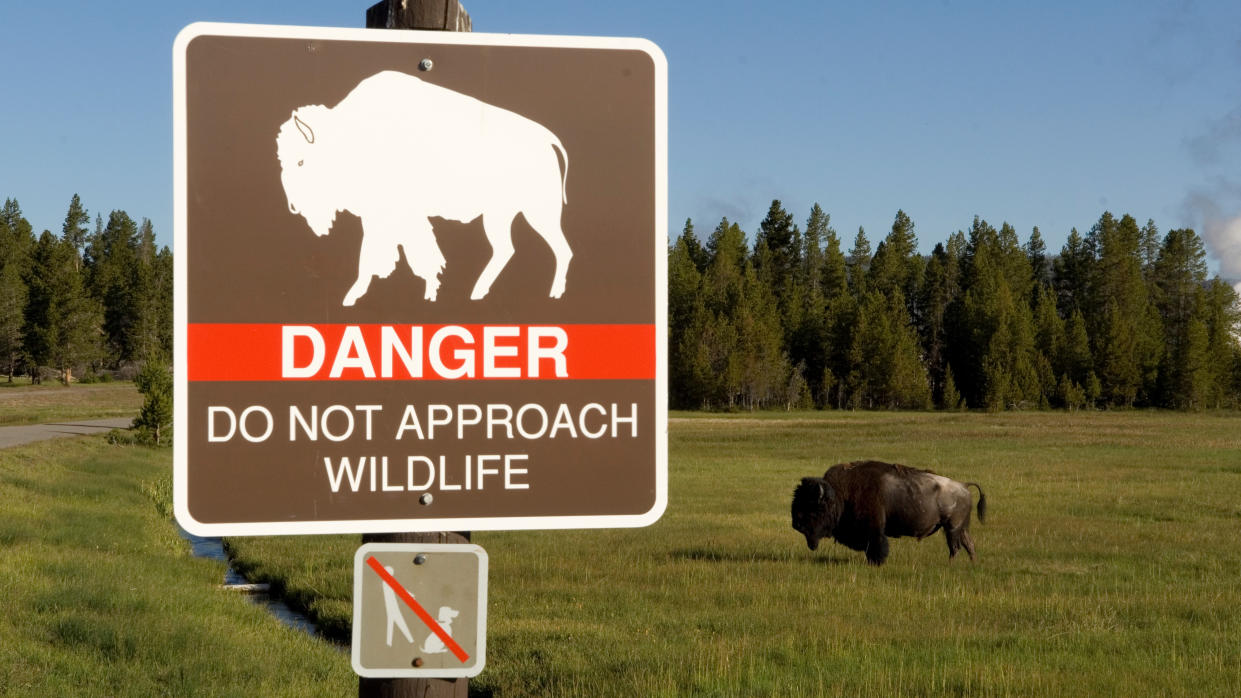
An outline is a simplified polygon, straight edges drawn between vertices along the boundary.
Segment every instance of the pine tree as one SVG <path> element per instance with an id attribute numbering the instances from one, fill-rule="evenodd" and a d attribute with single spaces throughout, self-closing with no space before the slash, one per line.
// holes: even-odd
<path id="1" fill-rule="evenodd" d="M 707 247 L 712 259 L 702 278 L 703 309 L 705 314 L 699 352 L 705 359 L 711 379 L 705 400 L 707 404 L 731 409 L 737 405 L 745 390 L 746 358 L 740 319 L 746 300 L 746 275 L 754 273 L 748 261 L 744 234 L 737 225 L 724 218 L 708 238 Z"/>
<path id="2" fill-rule="evenodd" d="M 132 329 L 135 357 L 144 361 L 154 359 L 163 359 L 160 337 L 162 333 L 160 328 L 155 275 L 156 247 L 153 227 L 149 219 L 144 218 L 138 229 L 136 256 L 131 274 L 135 304 L 135 316 Z"/>
<path id="3" fill-rule="evenodd" d="M 36 245 L 32 258 L 31 274 L 28 281 L 29 295 L 25 316 L 26 351 L 35 367 L 46 366 L 57 369 L 65 386 L 71 384 L 73 367 L 94 357 L 97 350 L 100 315 L 97 305 L 84 293 L 75 253 L 70 243 L 45 231 Z"/>
<path id="4" fill-rule="evenodd" d="M 1141 382 L 1141 373 L 1137 361 L 1137 334 L 1136 322 L 1116 298 L 1109 298 L 1099 321 L 1100 326 L 1099 337 L 1095 342 L 1100 379 L 1102 383 L 1105 398 L 1110 405 L 1128 407 L 1136 401 Z"/>
<path id="5" fill-rule="evenodd" d="M 1169 232 L 1163 241 L 1152 268 L 1152 281 L 1156 289 L 1155 300 L 1164 319 L 1177 324 L 1185 320 L 1194 312 L 1194 296 L 1207 279 L 1206 251 L 1202 239 L 1191 229 L 1176 229 Z"/>
<path id="6" fill-rule="evenodd" d="M 853 245 L 847 255 L 846 259 L 850 289 L 855 296 L 859 298 L 867 292 L 867 279 L 871 261 L 871 246 L 863 227 L 859 226 Z"/>
<path id="7" fill-rule="evenodd" d="M 1200 319 L 1206 334 L 1205 366 L 1206 396 L 1206 406 L 1211 408 L 1224 407 L 1241 407 L 1241 386 L 1238 382 L 1241 368 L 1241 344 L 1238 339 L 1241 335 L 1241 302 L 1235 289 L 1215 276 L 1203 288 Z"/>
<path id="8" fill-rule="evenodd" d="M 861 381 L 860 368 L 866 357 L 855 354 L 854 343 L 857 333 L 859 311 L 857 299 L 850 293 L 839 293 L 828 301 L 826 315 L 826 343 L 824 349 L 827 371 L 832 377 L 832 388 L 825 401 L 838 409 L 856 405 L 854 400 L 855 388 Z"/>
<path id="9" fill-rule="evenodd" d="M 1141 228 L 1139 246 L 1143 273 L 1149 277 L 1153 270 L 1159 256 L 1162 245 L 1162 241 L 1159 235 L 1159 231 L 1153 219 L 1148 219 L 1147 223 Z"/>
<path id="10" fill-rule="evenodd" d="M 861 299 L 850 354 L 854 378 L 851 388 L 851 401 L 854 407 L 892 409 L 922 409 L 930 406 L 930 389 L 925 367 L 921 364 L 918 338 L 907 312 L 904 299 L 898 289 L 890 297 L 876 291 L 870 291 Z"/>
<path id="11" fill-rule="evenodd" d="M 918 289 L 921 285 L 924 265 L 921 257 L 917 253 L 917 238 L 914 232 L 914 223 L 903 210 L 898 210 L 890 232 L 879 245 L 871 262 L 869 273 L 870 279 L 868 288 L 877 290 L 887 296 L 899 291 L 906 298 L 908 314 L 914 318 L 920 318 Z"/>
<path id="12" fill-rule="evenodd" d="M 1162 333 L 1164 344 L 1158 384 L 1158 402 L 1165 406 L 1184 408 L 1201 407 L 1205 398 L 1206 356 L 1207 332 L 1202 319 L 1203 287 L 1207 274 L 1204 246 L 1200 238 L 1190 229 L 1175 229 L 1167 233 L 1149 273 L 1154 301 L 1163 324 Z"/>
<path id="13" fill-rule="evenodd" d="M 774 200 L 755 237 L 754 251 L 750 257 L 754 284 L 749 286 L 745 296 L 744 322 L 739 327 L 746 350 L 745 401 L 752 408 L 777 400 L 778 388 L 788 377 L 788 357 L 783 348 L 802 345 L 797 335 L 801 331 L 806 314 L 807 278 L 801 273 L 802 235 L 791 214 L 786 211 L 779 200 Z"/>
<path id="14" fill-rule="evenodd" d="M 813 398 L 809 383 L 806 378 L 806 364 L 802 362 L 796 365 L 789 374 L 785 392 L 785 407 L 786 411 L 794 409 L 805 409 L 813 406 Z"/>
<path id="15" fill-rule="evenodd" d="M 20 206 L 16 199 L 6 199 L 3 207 L 0 211 L 0 264 L 15 264 L 22 269 L 28 262 L 36 240 L 32 227 L 22 214 Z"/>
<path id="16" fill-rule="evenodd" d="M 11 250 L 23 245 L 30 246 L 34 241 L 34 235 L 30 224 L 23 216 L 20 205 L 16 199 L 7 198 L 0 212 L 0 224 L 6 232 L 6 239 L 0 242 Z"/>
<path id="17" fill-rule="evenodd" d="M 988 409 L 997 410 L 1011 407 L 1040 406 L 1045 400 L 1035 358 L 1029 309 L 1002 286 L 992 301 L 984 304 L 982 312 L 994 313 L 995 331 L 991 336 L 983 356 L 984 392 L 983 403 Z"/>
<path id="18" fill-rule="evenodd" d="M 6 260 L 0 258 L 0 370 L 7 374 L 7 381 L 11 383 L 24 350 L 24 334 L 25 312 L 28 294 L 21 265 L 12 259 Z"/>
<path id="19" fill-rule="evenodd" d="M 841 243 L 835 231 L 829 225 L 827 229 L 821 286 L 825 302 L 829 302 L 840 295 L 848 292 L 848 283 L 849 275 L 846 259 L 841 249 Z"/>
<path id="20" fill-rule="evenodd" d="M 949 337 L 948 332 L 948 309 L 957 299 L 959 291 L 959 260 L 952 258 L 943 244 L 936 244 L 926 264 L 923 284 L 919 290 L 922 313 L 918 319 L 918 330 L 933 393 L 938 404 L 944 405 L 945 400 L 941 394 L 946 388 L 947 375 L 950 371 L 947 362 Z M 948 408 L 955 408 L 955 400 Z"/>
<path id="21" fill-rule="evenodd" d="M 816 203 L 812 208 L 806 222 L 806 231 L 802 238 L 802 250 L 795 283 L 802 306 L 798 314 L 799 322 L 788 337 L 786 346 L 790 363 L 800 368 L 807 392 L 817 400 L 823 400 L 826 357 L 824 346 L 826 339 L 826 301 L 823 284 L 826 259 L 823 243 L 834 239 L 835 235 L 830 226 L 830 216 Z M 840 254 L 837 241 L 836 253 Z"/>
<path id="22" fill-rule="evenodd" d="M 142 242 L 137 224 L 123 211 L 113 211 L 97 239 L 92 240 L 88 257 L 92 263 L 89 277 L 92 295 L 102 303 L 104 310 L 104 329 L 108 353 L 113 363 L 129 362 L 142 359 L 148 347 L 149 332 L 147 296 L 149 292 L 149 277 L 142 262 Z"/>
<path id="23" fill-rule="evenodd" d="M 1015 228 L 1010 223 L 1004 222 L 997 234 L 1004 273 L 1010 290 L 1018 301 L 1029 306 L 1033 297 L 1033 280 L 1030 262 L 1026 249 L 1020 244 Z"/>
<path id="24" fill-rule="evenodd" d="M 710 367 L 700 365 L 706 358 L 700 349 L 705 313 L 701 289 L 702 277 L 697 268 L 690 242 L 693 238 L 692 225 L 687 221 L 686 227 L 669 252 L 668 273 L 668 332 L 670 400 L 673 407 L 690 408 L 701 406 L 708 388 L 703 382 Z"/>
<path id="25" fill-rule="evenodd" d="M 1087 243 L 1095 252 L 1097 260 L 1091 284 L 1091 305 L 1084 308 L 1089 332 L 1093 340 L 1097 367 L 1105 398 L 1111 405 L 1126 407 L 1134 405 L 1142 394 L 1153 392 L 1162 343 L 1157 314 L 1149 306 L 1149 298 L 1142 274 L 1140 251 L 1140 231 L 1133 217 L 1125 214 L 1119 221 L 1106 211 L 1088 234 Z"/>
<path id="26" fill-rule="evenodd" d="M 154 291 L 154 309 L 158 334 L 159 357 L 170 360 L 173 351 L 174 311 L 174 261 L 172 251 L 165 245 L 156 255 L 153 267 Z"/>
<path id="27" fill-rule="evenodd" d="M 35 370 L 30 374 L 34 383 L 41 383 L 40 367 L 50 365 L 52 361 L 52 349 L 61 341 L 58 332 L 62 324 L 59 320 L 58 296 L 52 278 L 56 264 L 55 253 L 55 242 L 49 232 L 43 231 L 31 254 L 31 265 L 27 279 L 28 292 L 24 332 L 26 356 Z"/>
<path id="28" fill-rule="evenodd" d="M 1091 306 L 1090 290 L 1090 280 L 1093 274 L 1094 258 L 1084 238 L 1073 227 L 1060 254 L 1053 262 L 1053 285 L 1057 295 L 1057 303 L 1061 316 L 1067 318 L 1075 309 L 1079 310 Z"/>
<path id="29" fill-rule="evenodd" d="M 985 221 L 975 217 L 962 261 L 962 299 L 952 310 L 952 333 L 957 342 L 953 350 L 953 364 L 957 369 L 957 380 L 969 403 L 995 410 L 1015 406 L 1042 404 L 1044 400 L 1035 357 L 1032 314 L 1026 300 L 1028 296 L 1025 255 L 1015 241 L 1015 233 L 1010 231 L 1002 235 Z"/>
<path id="30" fill-rule="evenodd" d="M 74 254 L 75 271 L 80 271 L 82 266 L 84 250 L 86 245 L 89 232 L 87 225 L 90 220 L 88 213 L 81 204 L 79 195 L 75 193 L 72 198 L 62 227 L 62 239 L 70 248 Z"/>
<path id="31" fill-rule="evenodd" d="M 774 404 L 779 400 L 781 387 L 785 384 L 790 370 L 787 356 L 783 351 L 783 335 L 777 301 L 766 283 L 761 282 L 754 267 L 747 267 L 743 276 L 741 302 L 735 309 L 735 325 L 738 329 L 740 347 L 742 351 L 742 400 L 750 410 Z"/>
<path id="32" fill-rule="evenodd" d="M 920 342 L 914 324 L 909 316 L 903 294 L 898 291 L 887 299 L 886 317 L 890 325 L 890 334 L 893 339 L 890 367 L 885 387 L 886 401 L 889 407 L 897 409 L 926 409 L 932 406 L 930 382 L 926 368 L 922 361 Z"/>
<path id="33" fill-rule="evenodd" d="M 804 285 L 811 294 L 817 294 L 817 298 L 821 299 L 825 297 L 824 285 L 825 275 L 825 245 L 836 235 L 830 226 L 830 215 L 823 210 L 817 202 L 812 207 L 807 219 L 805 232 L 802 238 L 801 273 Z"/>
<path id="34" fill-rule="evenodd" d="M 1043 285 L 1050 285 L 1052 281 L 1052 273 L 1051 264 L 1046 255 L 1046 245 L 1042 238 L 1039 228 L 1035 226 L 1024 248 L 1030 270 L 1036 297 L 1039 292 L 1039 287 Z"/>
<path id="35" fill-rule="evenodd" d="M 959 230 L 950 236 L 945 244 L 945 250 L 950 258 L 957 261 L 959 266 L 963 260 L 968 246 L 968 242 L 965 233 Z"/>
<path id="36" fill-rule="evenodd" d="M 1174 406 L 1182 409 L 1199 410 L 1216 403 L 1216 396 L 1211 394 L 1210 385 L 1212 377 L 1210 354 L 1210 340 L 1208 327 L 1201 319 L 1194 317 L 1188 322 L 1179 360 L 1178 373 L 1174 393 Z"/>
<path id="37" fill-rule="evenodd" d="M 744 234 L 737 225 L 724 217 L 712 232 L 707 241 L 706 247 L 710 261 L 708 267 L 722 264 L 740 273 L 745 265 L 747 251 Z"/>
<path id="38" fill-rule="evenodd" d="M 0 213 L 0 361 L 11 383 L 26 353 L 25 318 L 28 296 L 31 256 L 35 243 L 32 227 L 22 214 L 19 203 L 14 199 L 6 199 Z"/>
<path id="39" fill-rule="evenodd" d="M 1071 411 L 1078 410 L 1085 406 L 1086 402 L 1086 394 L 1082 387 L 1070 379 L 1067 374 L 1063 374 L 1058 385 L 1058 398 L 1065 408 Z"/>
<path id="40" fill-rule="evenodd" d="M 681 236 L 685 243 L 688 254 L 700 274 L 704 272 L 710 260 L 710 255 L 706 249 L 699 240 L 694 231 L 694 227 L 691 219 L 687 218 L 685 222 Z"/>
<path id="41" fill-rule="evenodd" d="M 1085 383 L 1083 387 L 1085 398 L 1085 407 L 1093 408 L 1097 406 L 1103 395 L 1103 387 L 1097 374 L 1092 370 L 1088 375 Z"/>
<path id="42" fill-rule="evenodd" d="M 755 252 L 752 261 L 760 279 L 770 288 L 783 313 L 789 304 L 795 272 L 800 260 L 800 232 L 794 223 L 792 215 L 785 210 L 779 200 L 773 200 L 766 216 L 760 224 L 760 228 L 755 237 Z"/>
<path id="43" fill-rule="evenodd" d="M 85 277 L 86 287 L 94 294 L 99 284 L 96 278 L 97 272 L 100 268 L 102 260 L 105 255 L 104 226 L 101 215 L 96 213 L 94 231 L 87 236 L 83 252 L 83 267 L 85 271 Z"/>
<path id="44" fill-rule="evenodd" d="M 1064 375 L 1066 368 L 1062 362 L 1065 352 L 1066 337 L 1065 323 L 1058 314 L 1054 295 L 1049 286 L 1040 283 L 1034 309 L 1035 359 L 1043 396 L 1048 399 L 1057 398 L 1064 394 L 1058 377 Z"/>
<path id="45" fill-rule="evenodd" d="M 996 328 L 994 313 L 982 313 L 984 302 L 994 295 L 1003 277 L 995 259 L 998 248 L 998 235 L 993 227 L 975 215 L 967 240 L 962 234 L 957 241 L 966 240 L 959 250 L 959 276 L 960 290 L 946 311 L 947 341 L 947 360 L 952 365 L 956 384 L 968 405 L 979 406 L 983 404 L 986 382 L 983 367 L 984 358 Z"/>
<path id="46" fill-rule="evenodd" d="M 173 414 L 173 382 L 171 373 L 162 361 L 148 359 L 134 380 L 139 391 L 145 398 L 139 414 L 132 424 L 132 428 L 145 435 L 157 445 L 161 445 L 166 427 L 171 426 Z"/>
<path id="47" fill-rule="evenodd" d="M 850 369 L 847 376 L 848 405 L 854 409 L 874 409 L 882 407 L 882 388 L 886 380 L 890 362 L 889 358 L 892 341 L 889 331 L 889 323 L 884 315 L 885 299 L 881 294 L 868 291 L 859 299 L 850 339 L 847 361 Z"/>
<path id="48" fill-rule="evenodd" d="M 1065 339 L 1057 370 L 1067 375 L 1071 381 L 1080 386 L 1086 386 L 1093 371 L 1094 362 L 1084 317 L 1080 309 L 1074 309 L 1065 324 Z"/>
<path id="49" fill-rule="evenodd" d="M 949 410 L 959 410 L 963 408 L 965 404 L 963 398 L 957 388 L 951 367 L 947 366 L 945 370 L 944 380 L 941 399 L 939 404 L 942 409 Z"/>
<path id="50" fill-rule="evenodd" d="M 6 216 L 0 216 L 0 368 L 8 375 L 7 379 L 11 384 L 23 351 L 24 330 L 24 315 L 27 298 L 27 288 L 25 283 L 27 258 L 25 241 L 21 241 Z"/>

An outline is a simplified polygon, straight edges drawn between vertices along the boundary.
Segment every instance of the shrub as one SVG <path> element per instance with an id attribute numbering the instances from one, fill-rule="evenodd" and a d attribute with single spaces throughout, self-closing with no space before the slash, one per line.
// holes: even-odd
<path id="1" fill-rule="evenodd" d="M 166 433 L 165 428 L 172 423 L 173 391 L 172 375 L 167 366 L 161 362 L 152 360 L 145 363 L 134 379 L 140 393 L 144 395 L 145 399 L 138 416 L 131 426 L 141 435 L 153 441 L 155 445 L 160 445 Z"/>

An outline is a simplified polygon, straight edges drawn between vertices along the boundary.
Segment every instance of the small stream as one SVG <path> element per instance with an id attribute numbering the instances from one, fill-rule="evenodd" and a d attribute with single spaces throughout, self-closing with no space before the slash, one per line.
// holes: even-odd
<path id="1" fill-rule="evenodd" d="M 223 583 L 225 588 L 249 585 L 249 581 L 232 567 L 223 546 L 222 539 L 218 537 L 200 537 L 186 531 L 178 525 L 178 533 L 190 543 L 194 556 L 219 561 L 226 565 Z M 253 590 L 239 590 L 235 593 L 241 593 L 254 603 L 264 607 L 284 624 L 313 636 L 332 642 L 318 633 L 316 626 L 303 615 L 289 608 L 284 602 L 269 595 L 265 589 Z"/>

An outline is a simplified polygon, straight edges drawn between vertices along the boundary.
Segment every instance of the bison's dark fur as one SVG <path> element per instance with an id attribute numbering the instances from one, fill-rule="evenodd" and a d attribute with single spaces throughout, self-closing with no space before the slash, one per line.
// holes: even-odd
<path id="1" fill-rule="evenodd" d="M 975 556 L 974 544 L 969 533 L 971 496 L 967 488 L 971 485 L 979 490 L 978 519 L 985 521 L 986 500 L 980 486 L 975 483 L 961 483 L 927 471 L 878 461 L 858 461 L 833 466 L 820 478 L 806 477 L 795 490 L 791 510 L 793 528 L 804 535 L 809 548 L 815 551 L 821 538 L 829 536 L 852 550 L 865 551 L 869 564 L 881 565 L 889 553 L 888 537 L 914 536 L 920 540 L 943 528 L 951 559 L 963 546 L 973 561 Z"/>

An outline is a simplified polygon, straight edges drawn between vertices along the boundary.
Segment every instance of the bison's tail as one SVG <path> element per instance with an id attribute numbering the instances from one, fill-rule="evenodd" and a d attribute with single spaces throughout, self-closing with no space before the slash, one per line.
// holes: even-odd
<path id="1" fill-rule="evenodd" d="M 559 153 L 564 162 L 564 166 L 562 174 L 562 204 L 567 205 L 567 178 L 569 163 L 567 152 L 564 147 L 556 136 L 552 133 L 552 145 Z"/>
<path id="2" fill-rule="evenodd" d="M 981 486 L 976 483 L 971 482 L 969 483 L 965 483 L 966 487 L 972 486 L 978 489 L 979 495 L 979 499 L 977 505 L 978 518 L 980 522 L 985 523 L 986 507 L 986 498 Z"/>

